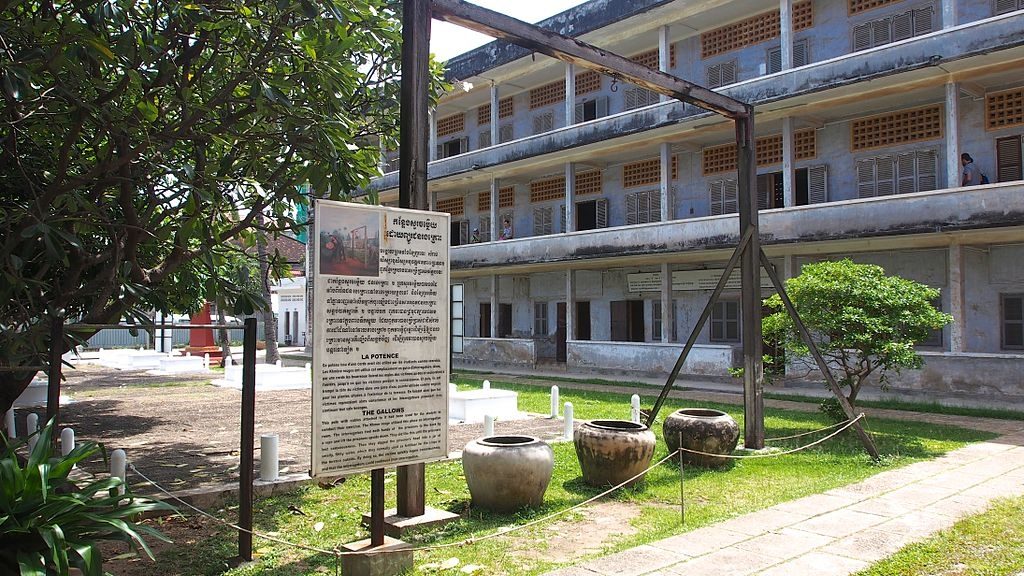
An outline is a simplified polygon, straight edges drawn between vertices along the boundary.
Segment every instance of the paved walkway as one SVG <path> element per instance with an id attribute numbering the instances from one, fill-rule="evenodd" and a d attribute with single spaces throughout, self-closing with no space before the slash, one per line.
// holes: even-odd
<path id="1" fill-rule="evenodd" d="M 960 518 L 984 511 L 994 498 L 1024 495 L 1024 422 L 865 408 L 868 418 L 908 419 L 988 431 L 1001 435 L 991 441 L 972 444 L 936 459 L 883 472 L 860 482 L 789 502 L 553 572 L 547 576 L 702 576 L 793 575 L 838 576 L 854 573 L 910 544 L 951 526 Z M 693 383 L 680 383 L 684 389 L 673 391 L 672 396 L 732 403 L 743 402 L 729 384 L 693 388 Z M 543 376 L 506 373 L 474 376 L 539 385 L 635 392 L 635 388 L 592 384 L 545 381 Z M 768 400 L 765 405 L 796 410 L 817 410 L 816 404 Z"/>

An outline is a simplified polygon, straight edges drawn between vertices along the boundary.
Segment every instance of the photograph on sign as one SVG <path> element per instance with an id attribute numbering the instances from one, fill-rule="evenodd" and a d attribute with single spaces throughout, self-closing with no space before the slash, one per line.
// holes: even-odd
<path id="1" fill-rule="evenodd" d="M 314 476 L 335 476 L 447 458 L 448 391 L 450 335 L 449 267 L 448 252 L 450 215 L 321 200 L 314 205 L 316 233 L 313 314 L 312 472 Z"/>

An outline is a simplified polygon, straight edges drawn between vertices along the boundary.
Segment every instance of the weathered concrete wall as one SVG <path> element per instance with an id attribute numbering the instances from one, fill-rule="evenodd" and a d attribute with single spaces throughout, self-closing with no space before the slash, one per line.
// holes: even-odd
<path id="1" fill-rule="evenodd" d="M 534 341 L 528 339 L 464 338 L 464 353 L 454 355 L 453 360 L 459 366 L 477 366 L 481 365 L 498 366 L 535 367 L 537 357 Z"/>
<path id="2" fill-rule="evenodd" d="M 921 352 L 925 362 L 922 369 L 906 371 L 889 386 L 893 389 L 923 392 L 932 392 L 968 395 L 974 397 L 986 397 L 995 400 L 1002 396 L 1013 397 L 1016 402 L 1024 398 L 1024 355 L 971 353 L 961 354 L 947 354 L 931 352 Z"/>
<path id="3" fill-rule="evenodd" d="M 569 341 L 567 348 L 568 355 L 567 364 L 568 369 L 586 371 L 597 370 L 629 373 L 666 375 L 670 372 L 683 348 L 682 344 L 636 343 L 597 341 Z M 683 374 L 705 376 L 728 377 L 728 368 L 736 366 L 739 360 L 736 351 L 730 346 L 704 345 L 696 345 L 691 350 L 681 372 Z"/>

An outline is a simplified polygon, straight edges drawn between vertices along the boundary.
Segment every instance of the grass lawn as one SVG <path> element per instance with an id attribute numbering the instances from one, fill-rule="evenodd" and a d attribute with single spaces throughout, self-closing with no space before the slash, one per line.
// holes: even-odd
<path id="1" fill-rule="evenodd" d="M 670 464 L 652 470 L 642 488 L 617 493 L 611 497 L 632 507 L 633 534 L 603 542 L 602 554 L 645 543 L 779 503 L 861 480 L 882 470 L 932 458 L 969 443 L 993 438 L 993 434 L 913 422 L 872 420 L 867 424 L 883 457 L 881 464 L 870 461 L 854 434 L 848 432 L 810 450 L 776 458 L 744 460 L 723 471 L 701 471 L 692 467 L 686 470 L 686 522 L 680 523 L 678 466 Z M 513 514 L 496 514 L 471 508 L 460 461 L 428 464 L 426 497 L 428 506 L 462 513 L 464 518 L 443 528 L 405 538 L 417 546 L 445 544 L 483 536 L 567 508 L 600 492 L 582 483 L 572 443 L 554 443 L 555 470 L 542 507 Z M 304 545 L 327 549 L 368 536 L 359 523 L 361 513 L 369 508 L 369 477 L 365 474 L 352 477 L 339 486 L 328 489 L 310 486 L 296 492 L 256 502 L 256 529 Z M 236 552 L 234 532 L 222 529 L 214 535 L 164 555 L 164 573 L 252 575 L 270 573 L 282 575 L 334 573 L 334 557 L 255 539 L 257 559 L 252 565 L 224 572 L 224 561 Z M 547 523 L 508 536 L 483 540 L 463 546 L 416 552 L 417 567 L 456 575 L 467 564 L 480 566 L 480 574 L 536 575 L 558 566 L 545 552 L 550 533 Z M 561 402 L 573 402 L 576 419 L 614 418 L 629 419 L 629 396 L 605 392 L 562 390 Z M 767 409 L 765 418 L 768 438 L 820 429 L 832 423 L 821 414 Z M 546 414 L 551 403 L 547 389 L 494 382 L 493 387 L 518 391 L 520 410 Z M 742 425 L 742 407 L 686 401 L 685 406 L 709 407 L 729 412 Z M 805 444 L 818 437 L 810 437 L 769 444 L 785 449 Z M 654 428 L 659 440 L 655 461 L 666 455 L 659 421 Z M 443 570 L 428 567 L 456 556 L 460 566 Z M 661 412 L 662 418 L 685 404 L 671 398 Z M 391 471 L 386 478 L 388 499 L 393 502 L 395 478 Z M 458 379 L 459 388 L 479 387 L 479 380 Z"/>
<path id="2" fill-rule="evenodd" d="M 898 574 L 902 576 L 931 575 L 957 576 L 978 575 L 1003 575 L 1018 574 L 1024 571 L 1024 497 L 998 501 L 986 512 L 959 521 L 952 528 L 924 541 L 907 546 L 892 556 L 873 565 L 855 576 L 886 576 Z"/>

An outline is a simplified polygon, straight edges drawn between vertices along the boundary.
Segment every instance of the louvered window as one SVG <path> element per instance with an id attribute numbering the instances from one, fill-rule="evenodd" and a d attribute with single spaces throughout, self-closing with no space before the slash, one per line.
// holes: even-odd
<path id="1" fill-rule="evenodd" d="M 997 169 L 996 173 L 998 182 L 1008 182 L 1024 179 L 1024 170 L 1022 170 L 1022 135 L 996 139 L 996 157 Z"/>
<path id="2" fill-rule="evenodd" d="M 737 81 L 736 72 L 737 65 L 736 60 L 732 60 L 715 65 L 707 67 L 706 74 L 706 87 L 711 88 L 715 88 L 735 83 Z"/>
<path id="3" fill-rule="evenodd" d="M 484 130 L 479 133 L 478 140 L 479 144 L 479 148 L 485 148 L 491 146 L 491 134 L 490 130 Z"/>
<path id="4" fill-rule="evenodd" d="M 809 63 L 809 58 L 808 41 L 805 39 L 793 43 L 793 68 L 803 66 Z M 770 74 L 782 71 L 782 50 L 780 46 L 769 50 L 767 56 L 767 73 Z"/>
<path id="5" fill-rule="evenodd" d="M 998 15 L 1011 12 L 1017 10 L 1024 10 L 1024 0 L 995 0 L 995 14 Z"/>
<path id="6" fill-rule="evenodd" d="M 740 323 L 739 302 L 734 300 L 718 300 L 713 307 L 710 320 L 710 342 L 738 342 L 740 339 Z"/>
<path id="7" fill-rule="evenodd" d="M 638 87 L 631 87 L 624 90 L 624 110 L 631 110 L 655 104 L 660 101 L 659 95 L 655 92 Z"/>
<path id="8" fill-rule="evenodd" d="M 938 159 L 936 150 L 922 150 L 881 156 L 859 160 L 856 166 L 858 185 L 858 196 L 862 198 L 936 190 L 937 180 Z"/>
<path id="9" fill-rule="evenodd" d="M 608 115 L 608 98 L 605 96 L 595 98 L 583 101 L 576 104 L 575 109 L 575 122 L 578 123 L 593 120 L 604 117 Z"/>
<path id="10" fill-rule="evenodd" d="M 852 43 L 854 52 L 864 50 L 897 41 L 933 32 L 934 10 L 932 6 L 915 9 L 888 17 L 866 22 L 854 27 Z"/>
<path id="11" fill-rule="evenodd" d="M 540 206 L 533 209 L 533 236 L 549 235 L 553 233 L 552 210 L 552 206 Z"/>
<path id="12" fill-rule="evenodd" d="M 540 337 L 548 335 L 549 326 L 548 317 L 548 302 L 534 302 L 534 336 Z"/>
<path id="13" fill-rule="evenodd" d="M 709 183 L 710 211 L 712 215 L 718 215 L 734 213 L 738 212 L 738 192 L 737 181 L 734 179 L 726 179 Z"/>
<path id="14" fill-rule="evenodd" d="M 505 143 L 513 140 L 513 124 L 502 124 L 499 129 L 499 143 Z"/>
<path id="15" fill-rule="evenodd" d="M 627 194 L 625 197 L 626 215 L 626 225 L 643 224 L 653 222 L 659 222 L 661 219 L 661 198 L 659 190 L 650 190 Z"/>
<path id="16" fill-rule="evenodd" d="M 554 118 L 552 110 L 535 116 L 532 119 L 533 124 L 532 135 L 538 135 L 553 130 L 554 126 Z"/>
<path id="17" fill-rule="evenodd" d="M 437 159 L 447 158 L 468 152 L 468 139 L 464 137 L 447 141 L 441 144 L 437 145 Z"/>
<path id="18" fill-rule="evenodd" d="M 811 204 L 827 202 L 827 167 L 822 165 L 807 167 L 807 175 L 808 203 Z"/>
<path id="19" fill-rule="evenodd" d="M 1001 348 L 1006 349 L 1024 349 L 1024 295 L 1018 294 L 1001 294 Z"/>
<path id="20" fill-rule="evenodd" d="M 479 224 L 480 240 L 483 242 L 487 242 L 491 240 L 491 222 L 489 216 L 481 216 L 479 220 Z"/>

